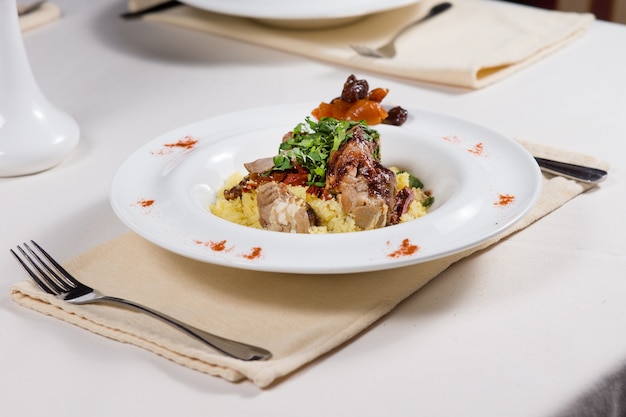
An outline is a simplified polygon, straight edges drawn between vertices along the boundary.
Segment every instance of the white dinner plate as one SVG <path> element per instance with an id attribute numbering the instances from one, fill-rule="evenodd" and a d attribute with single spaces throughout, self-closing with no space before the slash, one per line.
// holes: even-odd
<path id="1" fill-rule="evenodd" d="M 305 29 L 310 28 L 330 26 L 341 23 L 346 23 L 351 20 L 371 14 L 390 10 L 417 3 L 420 0 L 318 0 L 314 1 L 296 0 L 181 0 L 186 4 L 209 11 L 230 15 L 260 20 L 273 25 L 296 28 L 301 27 Z"/>
<path id="2" fill-rule="evenodd" d="M 112 180 L 111 197 L 112 207 L 121 220 L 137 233 L 158 246 L 187 257 L 211 263 L 252 270 L 304 273 L 346 273 L 386 269 L 424 262 L 447 256 L 479 244 L 511 227 L 529 211 L 538 198 L 541 187 L 541 172 L 531 155 L 517 143 L 481 126 L 441 114 L 409 109 L 409 118 L 403 126 L 375 125 L 380 134 L 382 162 L 387 166 L 394 165 L 414 173 L 434 195 L 435 201 L 427 215 L 410 222 L 369 231 L 315 235 L 282 233 L 244 227 L 216 217 L 208 209 L 226 178 L 236 171 L 244 172 L 243 163 L 276 154 L 283 135 L 308 116 L 316 104 L 298 104 L 253 109 L 218 116 L 176 129 L 152 140 L 132 154 L 120 167 Z"/>

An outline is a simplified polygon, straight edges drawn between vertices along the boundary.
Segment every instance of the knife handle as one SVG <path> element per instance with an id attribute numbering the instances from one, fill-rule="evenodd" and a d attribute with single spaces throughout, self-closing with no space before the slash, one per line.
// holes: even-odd
<path id="1" fill-rule="evenodd" d="M 120 15 L 121 18 L 126 19 L 136 19 L 141 17 L 147 14 L 156 12 L 168 9 L 174 7 L 182 5 L 183 4 L 176 0 L 171 0 L 143 9 L 131 12 L 127 12 Z"/>
<path id="2" fill-rule="evenodd" d="M 556 161 L 542 158 L 534 157 L 542 171 L 587 183 L 595 184 L 604 181 L 608 175 L 607 171 L 595 168 Z"/>

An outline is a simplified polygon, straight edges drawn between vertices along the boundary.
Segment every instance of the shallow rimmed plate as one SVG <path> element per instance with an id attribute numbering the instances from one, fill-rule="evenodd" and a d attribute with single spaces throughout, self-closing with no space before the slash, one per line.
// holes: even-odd
<path id="1" fill-rule="evenodd" d="M 424 262 L 447 256 L 479 244 L 511 227 L 527 213 L 537 200 L 541 189 L 541 174 L 532 156 L 517 143 L 481 126 L 448 116 L 417 110 L 409 110 L 409 120 L 401 127 L 383 125 L 375 126 L 381 135 L 381 152 L 384 165 L 395 165 L 413 172 L 435 196 L 435 202 L 426 216 L 407 223 L 370 231 L 321 235 L 291 234 L 259 230 L 234 224 L 214 216 L 208 209 L 226 178 L 238 170 L 244 173 L 243 163 L 275 154 L 283 135 L 305 119 L 316 104 L 299 104 L 260 108 L 222 115 L 179 128 L 154 139 L 136 151 L 121 165 L 112 182 L 111 204 L 118 217 L 138 234 L 159 246 L 189 258 L 232 267 L 254 270 L 303 273 L 346 273 L 386 269 Z"/>
<path id="2" fill-rule="evenodd" d="M 289 28 L 311 29 L 328 27 L 346 23 L 370 14 L 386 11 L 417 3 L 421 0 L 344 0 L 339 2 L 333 0 L 300 1 L 290 0 L 181 0 L 186 4 L 209 11 L 235 16 L 251 18 L 273 26 Z"/>

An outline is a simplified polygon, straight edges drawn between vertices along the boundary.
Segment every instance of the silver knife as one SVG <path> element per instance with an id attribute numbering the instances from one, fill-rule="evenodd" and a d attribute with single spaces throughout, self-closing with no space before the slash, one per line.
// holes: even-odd
<path id="1" fill-rule="evenodd" d="M 22 4 L 18 4 L 17 7 L 18 12 L 18 16 L 22 16 L 35 11 L 41 7 L 45 2 L 45 0 L 41 1 L 35 1 L 30 3 Z"/>
<path id="2" fill-rule="evenodd" d="M 182 6 L 181 2 L 177 0 L 170 0 L 160 3 L 150 7 L 132 12 L 126 12 L 120 15 L 121 18 L 126 19 L 136 19 L 141 17 L 146 14 L 153 13 L 161 11 L 166 10 L 173 7 Z"/>
<path id="3" fill-rule="evenodd" d="M 542 171 L 552 174 L 557 175 L 576 180 L 581 182 L 593 184 L 601 182 L 605 180 L 608 174 L 607 171 L 591 167 L 572 164 L 541 158 L 535 157 L 535 159 Z"/>

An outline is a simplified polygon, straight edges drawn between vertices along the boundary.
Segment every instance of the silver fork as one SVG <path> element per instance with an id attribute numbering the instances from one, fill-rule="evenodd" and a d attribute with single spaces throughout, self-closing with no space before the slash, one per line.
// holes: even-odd
<path id="1" fill-rule="evenodd" d="M 269 358 L 273 355 L 265 349 L 217 336 L 191 326 L 169 316 L 132 301 L 120 298 L 103 295 L 98 291 L 78 281 L 68 272 L 39 245 L 31 240 L 34 249 L 26 243 L 22 244 L 25 249 L 18 245 L 17 249 L 21 256 L 11 249 L 10 251 L 16 258 L 38 286 L 44 291 L 72 304 L 107 303 L 120 304 L 150 315 L 168 324 L 198 340 L 229 356 L 246 361 L 264 360 Z"/>
<path id="2" fill-rule="evenodd" d="M 351 48 L 360 55 L 368 57 L 379 58 L 392 58 L 396 55 L 395 42 L 401 35 L 414 26 L 427 20 L 447 10 L 452 7 L 452 4 L 448 2 L 443 2 L 432 7 L 425 16 L 409 24 L 396 33 L 388 43 L 376 49 L 361 45 L 350 45 Z"/>

